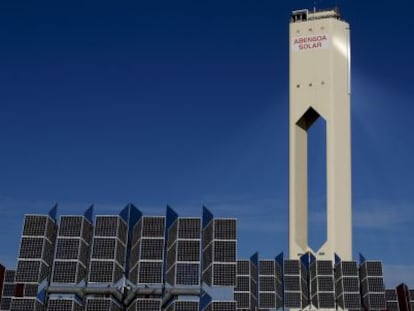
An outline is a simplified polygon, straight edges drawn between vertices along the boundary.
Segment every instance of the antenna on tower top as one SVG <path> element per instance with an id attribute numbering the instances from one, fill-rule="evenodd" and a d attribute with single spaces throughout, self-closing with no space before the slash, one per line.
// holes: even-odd
<path id="1" fill-rule="evenodd" d="M 314 0 L 314 8 L 313 6 L 314 12 L 316 12 L 316 10 L 317 0 Z"/>

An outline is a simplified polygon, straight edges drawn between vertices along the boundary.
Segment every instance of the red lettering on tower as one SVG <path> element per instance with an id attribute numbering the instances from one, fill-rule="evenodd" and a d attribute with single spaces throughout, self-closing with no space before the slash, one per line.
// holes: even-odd
<path id="1" fill-rule="evenodd" d="M 302 37 L 294 38 L 293 43 L 293 50 L 296 51 L 310 50 L 323 48 L 327 47 L 328 43 L 328 39 L 327 35 L 321 34 L 323 35 L 313 35 L 315 36 Z"/>

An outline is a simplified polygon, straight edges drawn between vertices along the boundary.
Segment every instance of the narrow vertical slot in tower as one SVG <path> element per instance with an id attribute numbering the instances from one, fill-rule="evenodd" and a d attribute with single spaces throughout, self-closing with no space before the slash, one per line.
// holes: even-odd
<path id="1" fill-rule="evenodd" d="M 308 213 L 309 217 L 308 230 L 308 245 L 314 250 L 320 249 L 323 244 L 327 239 L 327 204 L 326 163 L 326 122 L 323 117 L 319 117 L 307 131 L 308 137 L 308 183 L 309 187 L 308 196 Z"/>

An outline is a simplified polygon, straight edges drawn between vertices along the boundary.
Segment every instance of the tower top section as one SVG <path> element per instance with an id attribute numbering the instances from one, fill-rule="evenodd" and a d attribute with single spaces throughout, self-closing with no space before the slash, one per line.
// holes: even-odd
<path id="1" fill-rule="evenodd" d="M 319 10 L 309 11 L 308 9 L 296 10 L 292 12 L 291 17 L 291 23 L 303 22 L 305 21 L 321 19 L 327 18 L 331 18 L 340 19 L 340 15 L 339 11 L 336 7 L 335 9 L 325 10 Z"/>

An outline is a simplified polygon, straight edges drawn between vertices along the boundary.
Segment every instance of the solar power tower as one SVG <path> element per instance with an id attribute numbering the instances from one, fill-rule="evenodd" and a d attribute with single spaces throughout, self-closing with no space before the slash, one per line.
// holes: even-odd
<path id="1" fill-rule="evenodd" d="M 349 24 L 342 20 L 337 10 L 312 11 L 302 10 L 292 12 L 290 27 L 290 67 L 289 94 L 290 98 L 289 129 L 290 134 L 289 195 L 289 259 L 297 259 L 307 252 L 311 252 L 317 259 L 334 261 L 336 252 L 343 260 L 352 260 L 351 203 L 350 89 L 350 37 Z M 326 227 L 327 239 L 319 249 L 314 250 L 309 246 L 308 238 L 308 216 L 308 132 L 318 118 L 323 118 L 326 122 L 326 172 L 327 216 Z"/>

